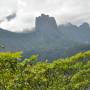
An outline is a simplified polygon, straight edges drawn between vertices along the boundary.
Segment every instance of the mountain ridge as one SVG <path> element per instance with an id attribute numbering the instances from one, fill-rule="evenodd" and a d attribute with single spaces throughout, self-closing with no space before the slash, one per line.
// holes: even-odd
<path id="1" fill-rule="evenodd" d="M 90 30 L 90 28 L 88 23 L 85 23 L 78 27 L 77 26 L 70 23 L 65 25 L 60 25 L 58 26 L 54 17 L 50 17 L 49 15 L 42 14 L 41 16 L 37 17 L 36 18 L 35 25 L 35 29 L 31 32 L 16 33 L 12 32 L 2 29 L 0 29 L 0 41 L 4 43 L 5 43 L 6 49 L 4 50 L 0 50 L 1 51 L 21 51 L 21 50 L 25 52 L 29 52 L 30 51 L 38 53 L 45 55 L 48 53 L 48 55 L 51 51 L 51 53 L 54 52 L 53 55 L 53 57 L 57 57 L 56 56 L 55 52 L 56 54 L 57 52 L 58 56 L 60 55 L 70 48 L 75 47 L 73 46 L 79 47 L 77 46 L 81 47 L 78 45 L 86 45 L 86 46 L 90 44 L 90 39 L 89 41 L 90 35 L 89 36 Z M 52 55 L 53 54 L 49 55 L 52 56 Z"/>

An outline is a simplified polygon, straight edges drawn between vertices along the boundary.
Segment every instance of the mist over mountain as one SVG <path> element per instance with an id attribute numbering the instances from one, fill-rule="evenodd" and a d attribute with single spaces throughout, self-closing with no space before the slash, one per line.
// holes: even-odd
<path id="1" fill-rule="evenodd" d="M 89 36 L 90 31 L 90 28 L 88 23 L 84 23 L 78 27 L 75 25 L 73 25 L 69 23 L 65 25 L 61 25 L 59 26 L 59 30 L 61 30 L 64 35 L 65 36 L 70 39 L 77 42 L 86 43 L 90 43 L 90 39 L 89 41 L 90 35 Z"/>
<path id="2" fill-rule="evenodd" d="M 6 49 L 1 49 L 0 51 L 24 51 L 26 55 L 27 54 L 40 54 L 42 57 L 50 59 L 54 59 L 55 58 L 67 56 L 73 53 L 77 53 L 78 52 L 88 48 L 89 50 L 90 40 L 90 28 L 88 23 L 84 23 L 81 25 L 79 27 L 70 23 L 64 25 L 60 25 L 58 26 L 54 17 L 50 17 L 49 15 L 42 14 L 41 16 L 37 17 L 36 18 L 35 23 L 35 27 L 33 31 L 31 32 L 27 31 L 29 32 L 16 33 L 12 32 L 2 29 L 0 29 L 0 43 L 1 41 L 4 45 L 5 44 Z M 65 53 L 65 51 L 68 51 L 68 53 Z M 76 48 L 80 49 L 79 50 L 75 49 Z M 74 52 L 72 51 L 74 50 L 76 51 Z M 82 47 L 81 49 L 79 48 Z M 70 49 L 70 53 L 69 51 Z"/>

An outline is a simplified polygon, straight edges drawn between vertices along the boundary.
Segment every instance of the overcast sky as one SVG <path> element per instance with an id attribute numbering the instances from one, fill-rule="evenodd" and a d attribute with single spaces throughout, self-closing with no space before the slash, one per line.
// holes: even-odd
<path id="1" fill-rule="evenodd" d="M 30 28 L 34 27 L 35 17 L 40 15 L 41 13 L 50 14 L 48 15 L 53 16 L 55 17 L 58 24 L 61 24 L 71 22 L 71 23 L 79 25 L 80 24 L 83 22 L 87 22 L 90 23 L 90 0 L 0 0 L 0 27 L 5 28 L 3 29 L 8 29 L 12 31 L 22 31 L 23 29 Z M 17 15 L 17 16 L 10 20 L 11 21 L 6 20 L 6 18 L 9 14 L 10 15 L 14 13 L 18 14 Z"/>

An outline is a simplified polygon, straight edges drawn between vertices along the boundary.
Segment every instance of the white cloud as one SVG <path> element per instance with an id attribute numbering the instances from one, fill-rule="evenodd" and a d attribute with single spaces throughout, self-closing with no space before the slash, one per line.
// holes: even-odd
<path id="1" fill-rule="evenodd" d="M 57 23 L 64 23 L 71 22 L 75 24 L 79 24 L 85 21 L 90 23 L 90 0 L 7 0 L 7 3 L 6 0 L 0 0 L 0 19 L 4 18 L 6 16 L 12 12 L 12 14 L 14 10 L 15 11 L 17 12 L 17 17 L 11 21 L 9 22 L 5 20 L 0 26 L 6 29 L 8 29 L 14 31 L 21 31 L 25 28 L 29 28 L 34 27 L 35 17 L 41 14 L 41 13 L 45 13 L 55 17 L 57 21 Z"/>

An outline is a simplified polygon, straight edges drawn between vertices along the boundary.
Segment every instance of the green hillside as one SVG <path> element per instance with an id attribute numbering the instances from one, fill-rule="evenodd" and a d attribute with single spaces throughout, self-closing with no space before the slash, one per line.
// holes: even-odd
<path id="1" fill-rule="evenodd" d="M 0 53 L 0 90 L 90 90 L 90 51 L 86 51 L 88 52 L 79 53 L 71 57 L 70 57 L 63 59 L 54 60 L 52 63 L 48 63 L 47 59 L 45 62 L 37 62 L 37 59 L 38 55 L 34 55 L 27 59 L 23 60 L 22 53 L 22 52 L 11 53 L 11 52 L 4 53 Z"/>

